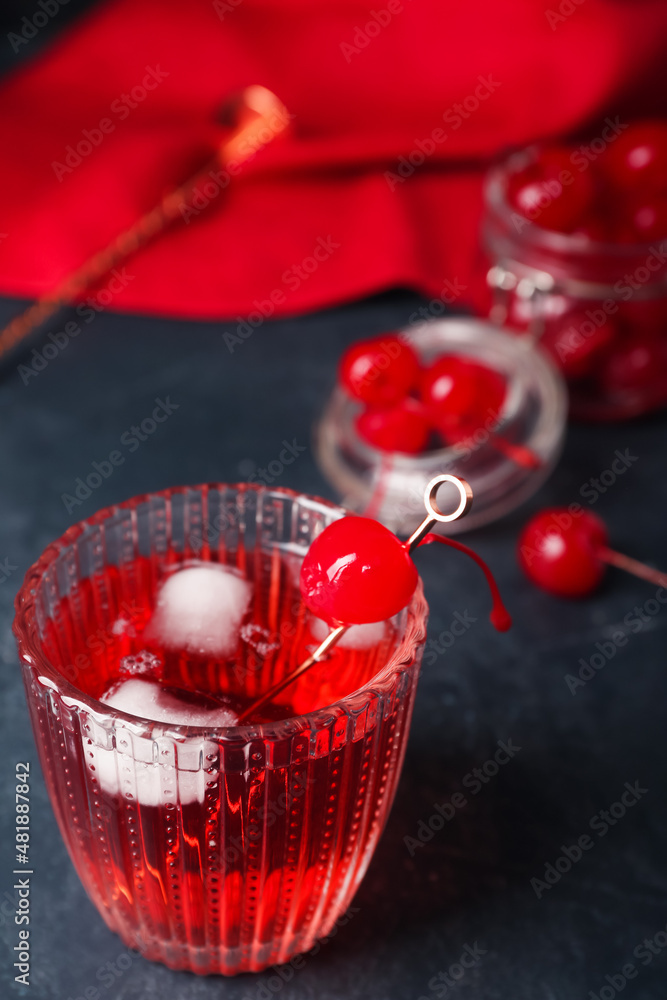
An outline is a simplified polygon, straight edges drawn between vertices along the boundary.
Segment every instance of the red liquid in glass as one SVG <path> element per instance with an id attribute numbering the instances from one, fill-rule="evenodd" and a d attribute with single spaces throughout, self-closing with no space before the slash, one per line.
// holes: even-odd
<path id="1" fill-rule="evenodd" d="M 261 969 L 307 949 L 330 928 L 347 905 L 364 872 L 390 805 L 402 757 L 417 674 L 405 671 L 388 691 L 364 695 L 358 718 L 339 710 L 332 712 L 330 726 L 310 727 L 296 724 L 276 738 L 233 735 L 201 742 L 203 770 L 195 774 L 153 764 L 163 751 L 170 762 L 181 746 L 174 739 L 166 750 L 137 753 L 130 733 L 127 748 L 116 733 L 118 753 L 110 752 L 111 772 L 92 732 L 48 734 L 62 739 L 62 765 L 42 754 L 47 779 L 57 785 L 67 779 L 70 812 L 57 808 L 60 825 L 82 881 L 112 928 L 150 958 L 203 973 Z M 256 586 L 242 631 L 250 641 L 241 640 L 234 656 L 223 662 L 158 647 L 144 635 L 164 572 L 150 559 L 140 559 L 85 580 L 59 605 L 59 614 L 47 624 L 44 644 L 52 661 L 81 690 L 98 698 L 124 676 L 123 658 L 149 651 L 161 660 L 160 684 L 203 705 L 217 699 L 239 712 L 303 660 L 322 637 L 310 634 L 312 618 L 300 599 L 297 571 L 281 557 L 261 552 L 252 555 L 240 569 Z M 289 718 L 329 705 L 363 685 L 387 663 L 399 639 L 388 622 L 384 640 L 366 650 L 338 648 L 265 707 L 252 724 Z M 45 716 L 37 719 L 38 726 L 51 726 Z"/>

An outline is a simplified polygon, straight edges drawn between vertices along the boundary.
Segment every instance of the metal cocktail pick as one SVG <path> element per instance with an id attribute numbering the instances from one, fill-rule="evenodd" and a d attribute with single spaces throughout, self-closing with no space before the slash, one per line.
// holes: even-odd
<path id="1" fill-rule="evenodd" d="M 442 474 L 431 480 L 426 487 L 424 493 L 424 502 L 427 513 L 425 518 L 404 544 L 409 553 L 413 551 L 437 523 L 450 523 L 466 515 L 472 506 L 473 494 L 472 489 L 466 480 L 450 474 Z M 246 721 L 249 717 L 287 687 L 323 657 L 335 645 L 351 626 L 342 624 L 334 627 L 313 653 L 288 675 L 274 685 L 250 706 L 243 711 L 239 717 L 239 723 Z M 440 487 L 447 482 L 454 485 L 459 494 L 459 504 L 452 513 L 445 514 L 437 507 L 437 494 Z"/>
<path id="2" fill-rule="evenodd" d="M 188 206 L 199 185 L 210 180 L 210 169 L 234 165 L 236 169 L 249 160 L 262 148 L 287 129 L 291 117 L 282 103 L 272 92 L 263 86 L 253 85 L 226 99 L 218 118 L 233 131 L 224 139 L 215 155 L 183 183 L 169 192 L 154 206 L 104 248 L 89 258 L 84 264 L 61 280 L 54 289 L 46 293 L 0 331 L 0 361 L 35 330 L 64 307 L 72 303 L 84 291 L 95 285 L 115 267 L 123 262 L 177 221 L 183 221 L 182 209 Z"/>

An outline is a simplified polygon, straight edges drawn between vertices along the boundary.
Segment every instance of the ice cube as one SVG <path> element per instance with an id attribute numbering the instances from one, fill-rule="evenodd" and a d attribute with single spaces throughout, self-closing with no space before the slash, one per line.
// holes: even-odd
<path id="1" fill-rule="evenodd" d="M 148 650 L 143 650 L 135 654 L 130 654 L 120 659 L 120 665 L 122 674 L 139 675 L 153 679 L 157 679 L 161 674 L 163 665 L 162 661 L 158 655 Z"/>
<path id="2" fill-rule="evenodd" d="M 136 630 L 133 623 L 128 617 L 120 616 L 112 625 L 111 629 L 112 635 L 121 636 L 125 635 L 129 637 L 136 637 Z"/>
<path id="3" fill-rule="evenodd" d="M 156 682 L 138 678 L 132 678 L 116 684 L 99 699 L 111 707 L 135 716 L 154 721 L 189 726 L 209 726 L 214 729 L 235 725 L 239 717 L 230 709 L 224 706 L 212 707 L 197 704 L 194 698 L 190 701 L 164 689 Z"/>
<path id="4" fill-rule="evenodd" d="M 365 624 L 353 625 L 346 631 L 336 645 L 341 648 L 364 650 L 376 645 L 386 637 L 386 623 L 381 621 Z M 323 641 L 332 629 L 325 621 L 314 616 L 309 624 L 311 633 L 318 643 Z"/>
<path id="5" fill-rule="evenodd" d="M 275 633 L 256 622 L 249 622 L 242 626 L 240 630 L 240 636 L 247 645 L 251 646 L 260 657 L 264 658 L 280 648 L 280 643 Z"/>
<path id="6" fill-rule="evenodd" d="M 221 659 L 231 656 L 237 648 L 241 623 L 250 603 L 252 586 L 236 569 L 218 564 L 202 563 L 178 570 L 168 577 L 159 590 L 154 613 L 144 634 L 169 649 L 174 649 Z"/>
<path id="7" fill-rule="evenodd" d="M 153 740 L 144 736 L 139 737 L 121 720 L 116 721 L 114 746 L 107 747 L 86 741 L 86 758 L 92 774 L 106 793 L 132 799 L 145 806 L 157 806 L 178 801 L 184 804 L 204 801 L 207 788 L 217 779 L 219 772 L 215 764 L 219 751 L 217 744 L 198 735 L 190 735 L 176 741 L 156 734 Z M 131 678 L 116 684 L 99 699 L 110 707 L 153 721 L 181 725 L 197 725 L 216 730 L 237 724 L 238 716 L 226 707 L 198 706 L 194 698 L 189 701 L 163 689 L 156 683 L 138 678 Z"/>

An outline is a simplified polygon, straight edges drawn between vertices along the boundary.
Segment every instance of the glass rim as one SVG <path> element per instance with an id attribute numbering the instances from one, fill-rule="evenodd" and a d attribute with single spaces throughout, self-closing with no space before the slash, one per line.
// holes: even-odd
<path id="1" fill-rule="evenodd" d="M 315 495 L 298 492 L 287 487 L 271 487 L 253 483 L 204 482 L 199 484 L 176 486 L 140 494 L 100 509 L 89 517 L 74 523 L 44 549 L 40 556 L 28 569 L 14 601 L 15 615 L 12 628 L 17 644 L 22 669 L 28 664 L 38 668 L 40 678 L 44 675 L 50 683 L 43 686 L 55 689 L 60 697 L 75 701 L 90 713 L 104 717 L 114 723 L 118 720 L 143 728 L 144 734 L 156 739 L 169 733 L 185 738 L 193 737 L 248 741 L 258 738 L 277 738 L 315 726 L 322 715 L 345 709 L 346 704 L 374 691 L 379 684 L 384 685 L 409 658 L 409 651 L 425 639 L 428 609 L 420 576 L 413 596 L 406 608 L 407 618 L 405 629 L 395 650 L 378 672 L 361 686 L 331 703 L 306 713 L 268 722 L 219 727 L 161 722 L 115 709 L 83 691 L 61 674 L 44 652 L 36 638 L 35 601 L 36 588 L 62 551 L 85 534 L 87 530 L 103 523 L 123 509 L 133 510 L 156 497 L 170 500 L 173 496 L 186 494 L 191 491 L 230 489 L 239 493 L 276 494 L 294 499 L 305 498 L 343 516 L 352 515 L 345 507 Z"/>

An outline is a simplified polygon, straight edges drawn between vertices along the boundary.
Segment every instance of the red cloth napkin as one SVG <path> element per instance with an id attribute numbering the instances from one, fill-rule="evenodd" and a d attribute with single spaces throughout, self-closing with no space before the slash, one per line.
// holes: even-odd
<path id="1" fill-rule="evenodd" d="M 628 93 L 640 111 L 655 101 L 667 30 L 667 5 L 661 0 L 490 0 L 455 4 L 434 0 L 378 0 L 373 7 L 355 0 L 114 0 L 94 9 L 44 53 L 8 78 L 0 90 L 0 126 L 7 142 L 0 173 L 0 293 L 28 298 L 46 291 L 130 224 L 174 183 L 184 179 L 217 132 L 211 122 L 225 95 L 253 82 L 267 85 L 293 113 L 293 134 L 258 153 L 245 174 L 212 200 L 211 206 L 135 256 L 105 296 L 114 310 L 205 318 L 298 313 L 401 285 L 463 305 L 483 303 L 483 267 L 479 246 L 482 178 L 490 160 L 506 147 L 568 131 L 628 112 Z"/>

